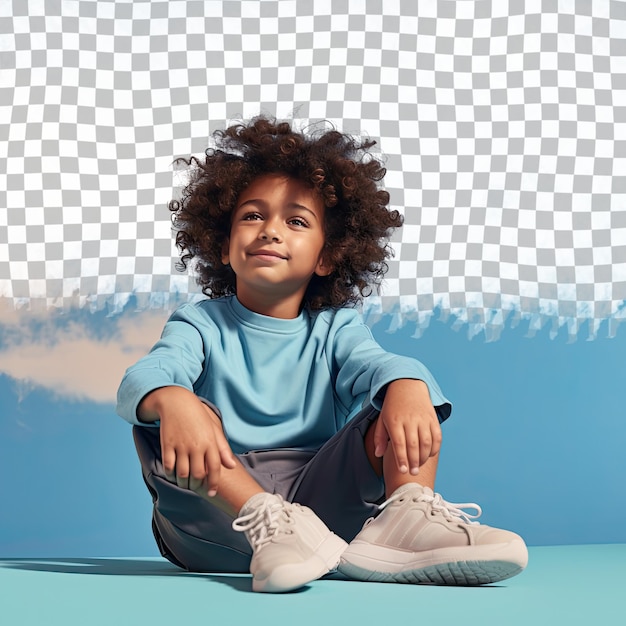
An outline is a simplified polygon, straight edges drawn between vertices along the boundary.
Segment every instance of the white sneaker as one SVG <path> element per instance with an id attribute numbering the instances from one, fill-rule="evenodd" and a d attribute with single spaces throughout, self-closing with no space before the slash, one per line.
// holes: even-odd
<path id="1" fill-rule="evenodd" d="M 250 570 L 253 576 L 252 589 L 259 592 L 283 592 L 293 590 L 321 577 L 337 566 L 341 554 L 347 546 L 345 541 L 330 531 L 310 508 L 285 501 L 280 495 L 261 493 L 250 498 L 241 509 L 240 516 L 231 524 L 234 530 L 244 532 L 253 550 Z"/>
<path id="2" fill-rule="evenodd" d="M 348 577 L 360 580 L 387 582 L 425 583 L 445 585 L 478 585 L 492 583 L 514 576 L 524 569 L 528 561 L 528 552 L 523 539 L 514 533 L 480 524 L 472 519 L 479 517 L 482 511 L 478 505 L 472 503 L 462 504 L 449 503 L 429 488 L 414 484 L 400 486 L 380 507 L 383 511 L 375 518 L 370 518 L 342 555 L 339 571 Z M 474 508 L 478 514 L 472 515 L 462 512 L 463 508 Z"/>

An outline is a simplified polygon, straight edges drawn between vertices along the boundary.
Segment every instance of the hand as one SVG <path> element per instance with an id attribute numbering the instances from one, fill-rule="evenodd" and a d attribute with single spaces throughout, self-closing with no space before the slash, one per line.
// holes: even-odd
<path id="1" fill-rule="evenodd" d="M 382 457 L 386 452 L 390 441 L 394 453 L 398 470 L 402 473 L 409 471 L 413 476 L 419 472 L 419 468 L 431 457 L 439 453 L 442 439 L 440 424 L 430 398 L 427 385 L 421 380 L 401 379 L 392 382 L 388 385 L 380 415 L 376 423 L 374 435 L 375 456 Z"/>
<path id="2" fill-rule="evenodd" d="M 170 386 L 158 389 L 148 394 L 140 404 L 138 411 L 140 419 L 147 421 L 160 420 L 160 434 L 163 466 L 166 477 L 180 487 L 198 492 L 204 490 L 211 498 L 217 494 L 222 466 L 233 470 L 236 465 L 235 458 L 224 435 L 219 417 L 192 392 L 181 387 Z"/>

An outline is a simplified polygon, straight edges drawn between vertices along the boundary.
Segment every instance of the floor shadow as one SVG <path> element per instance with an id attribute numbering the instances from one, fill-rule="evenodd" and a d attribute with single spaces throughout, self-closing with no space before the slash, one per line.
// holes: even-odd
<path id="1" fill-rule="evenodd" d="M 91 575 L 126 576 L 137 577 L 152 576 L 165 577 L 199 577 L 211 582 L 227 585 L 236 591 L 252 593 L 252 580 L 249 574 L 189 572 L 181 569 L 163 559 L 130 559 L 101 557 L 103 558 L 83 558 L 7 559 L 0 560 L 0 569 L 9 569 L 68 574 Z M 332 580 L 350 582 L 350 580 L 337 571 L 333 571 L 324 576 L 323 580 Z M 462 588 L 481 589 L 491 589 L 507 586 L 501 583 L 496 584 L 477 586 L 457 586 Z M 286 593 L 293 594 L 303 593 L 310 589 L 309 585 Z"/>
<path id="2" fill-rule="evenodd" d="M 203 576 L 212 582 L 224 584 L 238 591 L 244 592 L 255 593 L 252 589 L 252 578 L 248 575 L 210 574 L 204 574 Z M 304 586 L 287 592 L 283 592 L 279 595 L 295 595 L 306 592 L 311 589 L 309 585 Z"/>
<path id="3" fill-rule="evenodd" d="M 156 559 L 138 559 L 106 558 L 82 558 L 8 559 L 0 559 L 0 569 L 11 569 L 27 571 L 87 575 L 131 576 L 136 577 L 150 576 L 173 577 L 186 577 L 203 578 L 212 582 L 226 585 L 238 591 L 252 593 L 252 583 L 250 574 L 216 573 L 190 572 L 183 570 L 164 560 Z M 310 588 L 306 586 L 289 593 L 301 593 Z"/>
<path id="4" fill-rule="evenodd" d="M 0 568 L 59 573 L 89 575 L 140 576 L 201 576 L 205 574 L 185 571 L 164 560 L 158 559 L 130 559 L 101 557 L 103 558 L 55 558 L 33 559 L 6 559 L 0 560 Z"/>

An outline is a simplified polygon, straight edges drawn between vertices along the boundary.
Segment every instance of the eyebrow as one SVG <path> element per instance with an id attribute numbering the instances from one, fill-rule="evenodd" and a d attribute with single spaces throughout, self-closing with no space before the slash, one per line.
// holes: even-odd
<path id="1" fill-rule="evenodd" d="M 289 202 L 285 207 L 287 209 L 295 209 L 307 211 L 309 213 L 317 220 L 319 221 L 319 216 L 311 209 L 301 204 L 293 202 Z M 238 206 L 235 210 L 239 210 L 249 204 L 259 204 L 267 207 L 267 203 L 263 200 L 254 198 L 247 200 Z"/>

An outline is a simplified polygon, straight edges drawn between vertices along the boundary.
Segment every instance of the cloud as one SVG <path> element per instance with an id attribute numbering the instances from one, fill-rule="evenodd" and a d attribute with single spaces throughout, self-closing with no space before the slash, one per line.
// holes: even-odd
<path id="1" fill-rule="evenodd" d="M 100 316 L 78 314 L 74 316 L 60 315 L 54 312 L 25 313 L 5 309 L 1 311 L 0 338 L 0 372 L 16 380 L 23 396 L 25 390 L 40 386 L 68 399 L 87 400 L 103 403 L 115 402 L 116 393 L 125 369 L 146 353 L 159 337 L 168 315 L 166 311 L 149 311 L 124 313 L 111 319 Z"/>

